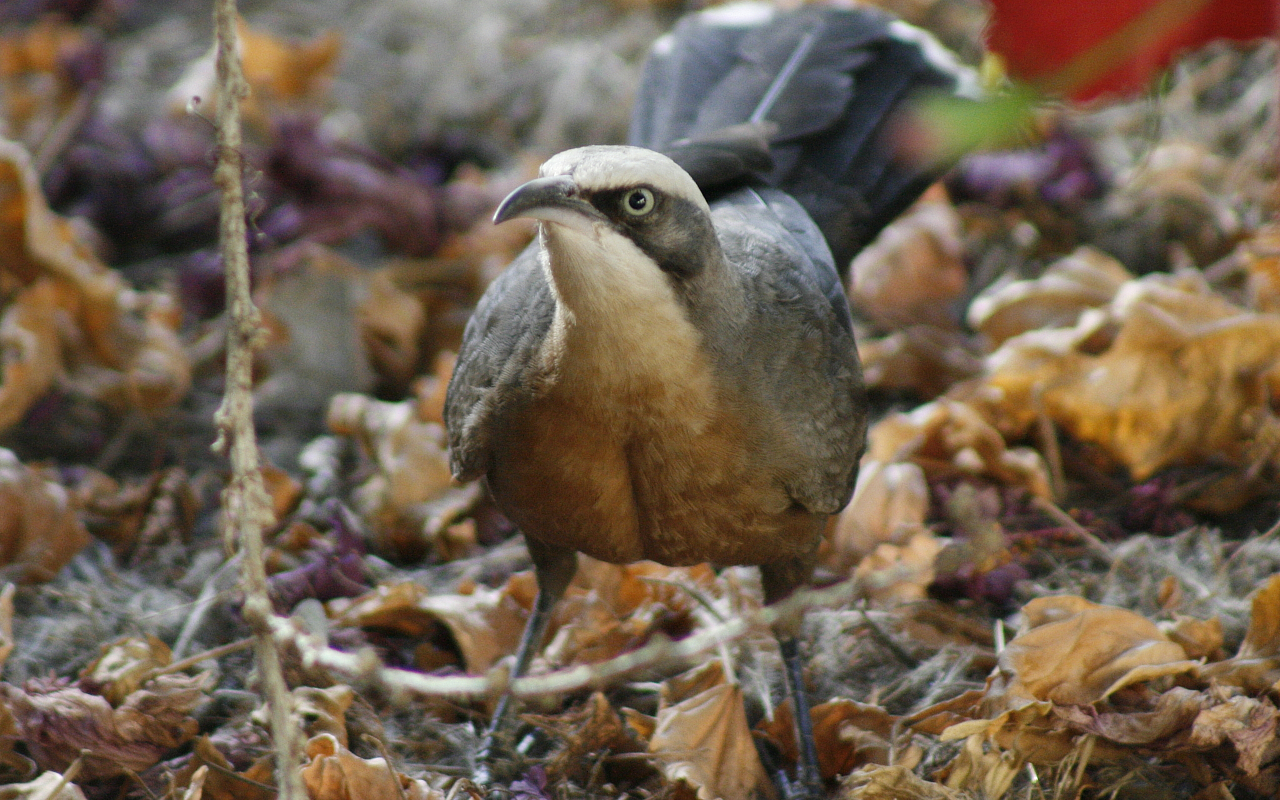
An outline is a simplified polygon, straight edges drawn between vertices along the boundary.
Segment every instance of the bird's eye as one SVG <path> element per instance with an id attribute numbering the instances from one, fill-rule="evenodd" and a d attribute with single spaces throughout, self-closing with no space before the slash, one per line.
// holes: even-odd
<path id="1" fill-rule="evenodd" d="M 646 215 L 652 211 L 655 205 L 655 200 L 652 192 L 645 188 L 638 188 L 629 192 L 624 196 L 622 205 L 625 212 L 637 217 Z"/>

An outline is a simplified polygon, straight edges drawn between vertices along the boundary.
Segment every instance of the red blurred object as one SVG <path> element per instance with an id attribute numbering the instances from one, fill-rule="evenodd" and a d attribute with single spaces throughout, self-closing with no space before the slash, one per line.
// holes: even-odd
<path id="1" fill-rule="evenodd" d="M 1218 38 L 1248 40 L 1274 34 L 1278 17 L 1276 0 L 1076 0 L 1072 2 L 1046 2 L 1042 0 L 991 0 L 993 16 L 988 35 L 989 48 L 1004 57 L 1009 74 L 1043 90 L 1083 102 L 1105 94 L 1123 94 L 1145 89 L 1152 77 L 1180 53 Z"/>

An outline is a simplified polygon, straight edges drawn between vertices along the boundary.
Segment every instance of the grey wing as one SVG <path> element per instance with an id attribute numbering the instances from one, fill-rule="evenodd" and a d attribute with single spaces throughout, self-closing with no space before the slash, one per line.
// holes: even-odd
<path id="1" fill-rule="evenodd" d="M 534 242 L 488 287 L 466 327 L 460 351 L 446 395 L 444 416 L 449 442 L 451 468 L 456 480 L 475 479 L 488 471 L 493 437 L 502 427 L 507 414 L 531 398 L 531 377 L 536 357 L 554 314 L 554 301 L 538 258 L 538 244 Z"/>
<path id="2" fill-rule="evenodd" d="M 818 229 L 794 200 L 775 190 L 743 190 L 717 204 L 717 226 L 728 258 L 740 268 L 754 311 L 741 335 L 748 341 L 739 351 L 752 354 L 752 363 L 740 365 L 767 395 L 762 405 L 776 415 L 770 427 L 780 433 L 775 445 L 789 463 L 779 465 L 791 498 L 814 513 L 836 513 L 848 502 L 853 490 L 865 438 L 867 410 L 866 399 L 848 306 L 828 249 Z"/>

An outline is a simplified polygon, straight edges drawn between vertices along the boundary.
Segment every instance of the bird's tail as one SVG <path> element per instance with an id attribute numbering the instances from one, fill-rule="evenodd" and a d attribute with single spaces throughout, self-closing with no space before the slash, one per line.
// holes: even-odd
<path id="1" fill-rule="evenodd" d="M 655 42 L 643 72 L 631 126 L 631 143 L 666 153 L 687 169 L 708 195 L 726 186 L 756 181 L 785 190 L 803 205 L 822 230 L 843 272 L 851 258 L 935 179 L 940 166 L 904 159 L 885 137 L 890 120 L 901 103 L 923 89 L 977 95 L 976 77 L 928 34 L 871 7 L 840 8 L 813 6 L 783 12 L 766 3 L 744 2 L 717 7 L 683 18 L 674 31 Z"/>

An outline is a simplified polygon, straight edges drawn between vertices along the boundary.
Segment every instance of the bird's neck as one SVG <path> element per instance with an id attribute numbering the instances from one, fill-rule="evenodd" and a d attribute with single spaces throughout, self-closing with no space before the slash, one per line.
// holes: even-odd
<path id="1" fill-rule="evenodd" d="M 543 354 L 564 382 L 602 393 L 652 392 L 662 386 L 662 393 L 689 392 L 694 401 L 710 399 L 710 372 L 701 337 L 667 276 L 638 248 L 622 236 L 602 236 L 599 240 L 577 232 L 545 226 L 541 236 L 543 265 L 556 300 L 555 318 Z"/>

